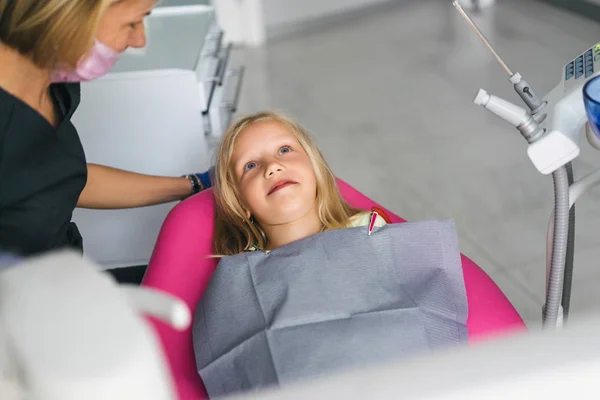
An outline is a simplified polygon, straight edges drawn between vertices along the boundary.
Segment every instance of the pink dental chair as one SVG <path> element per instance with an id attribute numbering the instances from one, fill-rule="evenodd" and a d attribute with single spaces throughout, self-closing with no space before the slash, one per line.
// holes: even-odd
<path id="1" fill-rule="evenodd" d="M 177 205 L 169 214 L 163 225 L 142 284 L 179 297 L 187 303 L 193 313 L 208 284 L 217 263 L 216 259 L 205 258 L 212 250 L 214 202 L 212 190 L 208 190 L 192 197 Z M 467 257 L 463 256 L 462 261 L 469 310 L 468 323 L 469 341 L 472 342 L 495 335 L 512 333 L 525 330 L 525 324 L 515 309 L 489 276 Z M 206 391 L 196 369 L 192 341 L 191 327 L 183 332 L 177 332 L 160 321 L 151 319 L 160 337 L 163 348 L 167 356 L 180 400 L 208 399 Z M 338 180 L 338 185 L 344 198 L 354 207 L 367 210 L 380 206 L 343 181 Z M 405 221 L 382 207 L 393 223 Z"/>

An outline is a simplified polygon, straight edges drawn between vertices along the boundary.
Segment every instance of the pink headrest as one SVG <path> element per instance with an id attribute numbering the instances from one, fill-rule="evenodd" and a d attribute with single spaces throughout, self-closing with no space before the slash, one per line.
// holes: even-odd
<path id="1" fill-rule="evenodd" d="M 142 284 L 177 296 L 187 303 L 193 313 L 195 308 L 208 284 L 217 263 L 215 259 L 205 258 L 211 253 L 214 215 L 214 200 L 212 191 L 208 190 L 179 203 L 168 216 L 163 225 Z M 525 328 L 522 319 L 508 300 L 487 274 L 469 259 L 463 255 L 463 269 L 469 308 L 468 327 L 470 341 Z M 196 370 L 192 342 L 191 327 L 184 332 L 177 332 L 160 322 L 153 320 L 169 362 L 181 399 L 197 399 L 206 397 L 206 393 Z M 338 180 L 338 185 L 343 196 L 352 206 L 369 211 L 373 206 L 381 208 L 393 222 L 405 222 L 401 218 L 377 204 L 343 181 Z"/>

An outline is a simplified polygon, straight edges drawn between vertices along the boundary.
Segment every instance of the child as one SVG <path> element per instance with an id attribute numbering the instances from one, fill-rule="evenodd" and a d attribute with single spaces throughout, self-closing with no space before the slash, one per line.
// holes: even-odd
<path id="1" fill-rule="evenodd" d="M 322 231 L 367 225 L 370 221 L 370 212 L 356 209 L 347 204 L 337 188 L 335 177 L 317 146 L 307 133 L 298 123 L 283 115 L 272 112 L 261 112 L 241 119 L 232 125 L 225 134 L 218 149 L 214 187 L 216 206 L 214 242 L 214 249 L 217 255 L 232 255 L 247 251 L 261 250 L 266 252 Z M 387 222 L 378 215 L 374 226 L 382 226 Z"/>
<path id="2" fill-rule="evenodd" d="M 437 222 L 389 224 L 380 215 L 351 207 L 341 196 L 334 176 L 318 148 L 299 124 L 277 113 L 263 112 L 240 119 L 226 132 L 218 149 L 214 183 L 215 207 L 214 253 L 221 259 L 198 305 L 194 316 L 193 339 L 197 369 L 211 398 L 238 392 L 285 384 L 427 351 L 435 347 L 459 343 L 466 338 L 466 299 L 456 235 L 452 224 Z"/>

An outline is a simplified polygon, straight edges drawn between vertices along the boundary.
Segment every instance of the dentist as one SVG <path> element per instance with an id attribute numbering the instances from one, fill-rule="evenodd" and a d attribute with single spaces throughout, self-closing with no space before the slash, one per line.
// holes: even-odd
<path id="1" fill-rule="evenodd" d="M 50 250 L 67 247 L 83 250 L 83 241 L 76 225 L 70 221 L 75 207 L 98 209 L 117 209 L 147 206 L 183 199 L 210 186 L 209 172 L 181 177 L 149 176 L 88 163 L 76 129 L 70 120 L 80 101 L 80 82 L 96 79 L 107 73 L 128 47 L 143 47 L 146 43 L 143 20 L 155 6 L 155 0 L 0 0 L 0 249 L 24 256 L 33 255 Z"/>

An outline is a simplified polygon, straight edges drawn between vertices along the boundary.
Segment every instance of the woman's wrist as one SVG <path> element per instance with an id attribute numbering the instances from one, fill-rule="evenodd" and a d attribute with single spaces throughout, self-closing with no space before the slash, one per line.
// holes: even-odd
<path id="1" fill-rule="evenodd" d="M 214 166 L 210 168 L 210 169 L 203 173 L 197 173 L 195 174 L 199 179 L 203 187 L 202 191 L 203 190 L 212 187 L 212 181 L 214 173 Z"/>
<path id="2" fill-rule="evenodd" d="M 194 174 L 190 174 L 183 177 L 187 182 L 189 190 L 186 197 L 196 194 L 203 190 L 204 190 L 204 186 L 199 178 Z"/>

